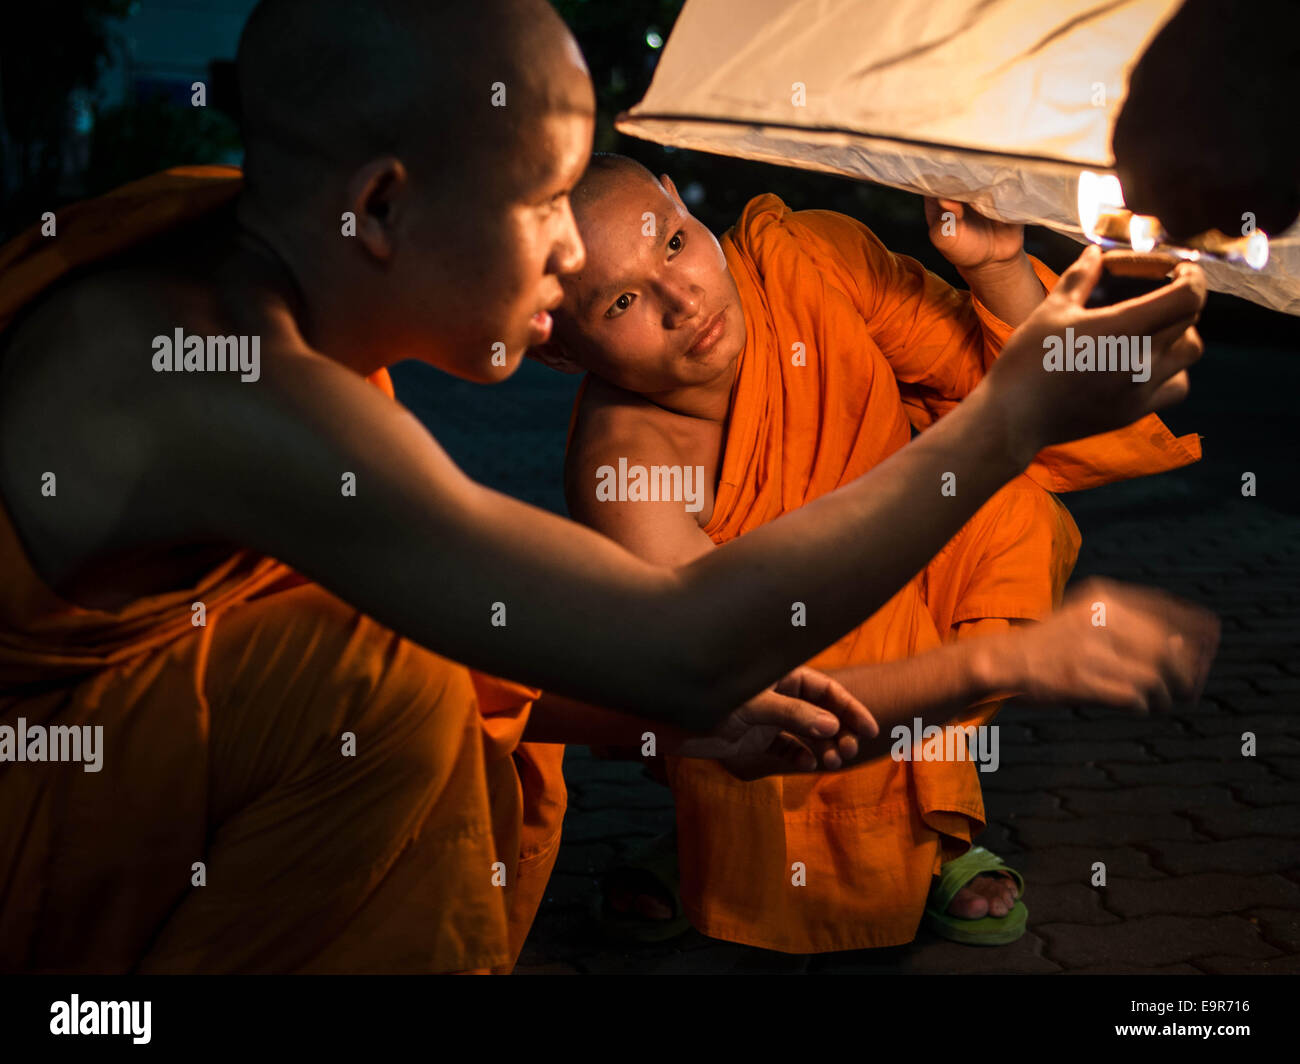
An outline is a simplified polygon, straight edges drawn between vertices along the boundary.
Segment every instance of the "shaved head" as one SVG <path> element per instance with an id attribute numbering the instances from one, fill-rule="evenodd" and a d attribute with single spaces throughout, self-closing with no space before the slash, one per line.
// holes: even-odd
<path id="1" fill-rule="evenodd" d="M 587 169 L 572 196 L 575 213 L 581 216 L 600 203 L 609 193 L 638 184 L 649 184 L 664 192 L 662 184 L 648 168 L 630 157 L 614 153 L 598 152 L 592 155 Z"/>
<path id="2" fill-rule="evenodd" d="M 586 263 L 564 279 L 564 301 L 556 318 L 556 342 L 534 353 L 541 362 L 569 371 L 584 369 L 625 390 L 666 401 L 698 389 L 727 389 L 747 333 L 737 288 L 717 238 L 690 213 L 669 176 L 657 177 L 641 163 L 620 154 L 595 153 L 572 195 L 574 214 L 587 251 Z"/>
<path id="3" fill-rule="evenodd" d="M 321 181 L 322 171 L 347 173 L 379 154 L 397 155 L 422 183 L 441 183 L 449 193 L 499 190 L 511 180 L 510 165 L 528 126 L 544 113 L 594 112 L 594 103 L 581 54 L 561 19 L 545 0 L 481 0 L 452 6 L 420 0 L 264 0 L 251 15 L 240 40 L 238 67 L 248 182 L 254 194 L 276 201 L 292 201 Z M 583 75 L 565 77 L 565 66 Z"/>
<path id="4" fill-rule="evenodd" d="M 471 380 L 493 381 L 510 375 L 529 345 L 547 337 L 562 294 L 560 278 L 580 266 L 585 255 L 568 199 L 589 158 L 594 127 L 594 94 L 582 53 L 561 18 L 545 0 L 483 0 L 454 4 L 426 0 L 262 0 L 242 33 L 238 58 L 247 180 L 237 207 L 241 231 L 252 243 L 274 253 L 300 294 L 302 335 L 318 350 L 356 363 L 418 357 Z"/>

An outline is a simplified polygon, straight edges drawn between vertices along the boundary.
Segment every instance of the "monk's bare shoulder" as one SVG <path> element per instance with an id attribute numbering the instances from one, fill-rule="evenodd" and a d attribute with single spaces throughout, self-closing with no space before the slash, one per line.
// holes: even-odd
<path id="1" fill-rule="evenodd" d="M 593 487 L 597 470 L 606 465 L 616 465 L 621 457 L 630 463 L 680 465 L 685 461 L 680 433 L 674 431 L 674 415 L 632 393 L 589 375 L 579 406 L 565 464 L 565 490 L 570 513 L 578 520 L 588 523 L 600 511 L 595 506 Z"/>
<path id="2" fill-rule="evenodd" d="M 131 267 L 94 273 L 52 292 L 6 335 L 0 363 L 0 496 L 39 573 L 56 588 L 110 601 L 113 590 L 100 587 L 109 571 L 132 572 L 121 592 L 147 593 L 181 585 L 235 548 L 204 521 L 234 478 L 223 464 L 241 459 L 236 434 L 256 429 L 291 446 L 292 427 L 267 432 L 268 423 L 290 419 L 292 375 L 281 363 L 307 357 L 301 347 L 243 310 L 232 312 L 227 299 L 201 278 L 162 274 L 156 269 Z M 147 555 L 155 572 L 146 573 L 132 560 Z M 338 366 L 336 378 L 356 377 Z M 180 558 L 175 567 L 160 559 Z"/>

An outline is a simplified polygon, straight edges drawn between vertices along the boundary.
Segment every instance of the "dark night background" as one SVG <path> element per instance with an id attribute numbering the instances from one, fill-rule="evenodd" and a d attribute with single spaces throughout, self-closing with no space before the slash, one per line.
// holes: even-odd
<path id="1" fill-rule="evenodd" d="M 1213 607 L 1224 616 L 1225 644 L 1205 704 L 1192 715 L 1159 724 L 1063 707 L 1060 715 L 1007 714 L 1003 769 L 989 795 L 991 847 L 1017 862 L 1030 880 L 1031 933 L 1013 948 L 981 952 L 922 942 L 882 961 L 814 960 L 806 970 L 990 970 L 1297 970 L 1296 786 L 1300 733 L 1278 715 L 1292 712 L 1300 682 L 1296 462 L 1300 441 L 1292 405 L 1300 389 L 1300 320 L 1212 294 L 1200 325 L 1207 347 L 1188 401 L 1165 418 L 1176 432 L 1201 432 L 1205 459 L 1191 469 L 1067 497 L 1086 541 L 1079 569 L 1158 584 Z M 47 0 L 8 8 L 0 34 L 0 240 L 14 234 L 46 211 L 171 165 L 241 160 L 232 62 L 239 31 L 254 0 Z M 895 251 L 912 255 L 954 283 L 959 279 L 928 242 L 919 197 L 852 181 L 695 153 L 670 151 L 616 134 L 612 117 L 640 100 L 681 5 L 677 0 L 555 0 L 587 56 L 600 103 L 596 149 L 621 151 L 673 176 L 695 213 L 720 233 L 758 192 L 775 192 L 794 208 L 827 207 L 861 218 Z M 637 778 L 636 767 L 597 762 L 571 748 L 566 765 L 574 798 L 560 863 L 521 964 L 522 970 L 792 970 L 799 962 L 689 936 L 685 943 L 627 955 L 601 950 L 586 909 L 600 870 L 633 840 L 665 829 L 673 815 L 666 792 Z M 471 476 L 525 499 L 562 512 L 560 477 L 565 431 L 576 380 L 527 362 L 513 379 L 492 389 L 455 380 L 425 365 L 403 364 L 393 373 L 400 396 Z M 1115 847 L 1117 885 L 1099 901 L 1063 871 L 1072 839 L 1080 845 Z M 1212 738 L 1248 724 L 1272 740 L 1275 756 L 1244 767 L 1239 756 L 1212 751 Z M 1026 247 L 1057 270 L 1073 260 L 1079 246 L 1048 231 L 1030 229 Z M 1021 783 L 1046 760 L 1063 767 L 1056 784 Z M 190 83 L 200 79 L 208 86 L 208 107 L 190 107 Z M 1242 471 L 1257 473 L 1259 497 L 1241 498 Z"/>

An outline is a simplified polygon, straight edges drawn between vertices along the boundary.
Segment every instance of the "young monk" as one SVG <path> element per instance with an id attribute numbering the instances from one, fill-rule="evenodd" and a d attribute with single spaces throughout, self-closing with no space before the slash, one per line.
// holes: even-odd
<path id="1" fill-rule="evenodd" d="M 567 280 L 554 342 L 535 353 L 561 368 L 591 370 L 576 408 L 565 477 L 572 515 L 656 563 L 677 566 L 703 557 L 904 452 L 913 427 L 927 428 L 975 390 L 1017 324 L 1030 317 L 1058 278 L 1023 252 L 1021 227 L 990 222 L 954 203 L 928 205 L 935 245 L 964 273 L 972 294 L 958 293 L 910 259 L 890 254 L 861 223 L 825 211 L 791 212 L 773 195 L 755 198 L 720 243 L 689 213 L 672 183 L 625 157 L 597 155 L 574 196 L 575 210 L 589 256 L 581 272 Z M 1196 436 L 1175 439 L 1153 414 L 1128 430 L 1040 453 L 1027 472 L 998 492 L 942 551 L 871 619 L 813 660 L 870 707 L 884 730 L 917 717 L 980 726 L 993 715 L 998 691 L 1147 707 L 1112 676 L 1099 683 L 1085 662 L 1114 630 L 1094 627 L 1091 604 L 1108 593 L 1092 585 L 1034 631 L 1010 631 L 1057 608 L 1079 547 L 1078 530 L 1051 493 L 1181 466 L 1200 457 Z M 934 873 L 984 826 L 978 774 L 973 761 L 876 761 L 834 776 L 741 781 L 717 763 L 668 761 L 677 808 L 682 900 L 693 925 L 712 936 L 792 952 L 887 946 L 914 938 Z M 1008 942 L 1022 932 L 1025 909 L 1006 875 L 975 878 L 991 861 L 981 857 L 932 914 L 937 929 L 966 941 Z M 614 487 L 626 469 L 699 471 L 702 493 L 691 500 Z M 673 913 L 672 894 L 622 875 L 610 882 L 610 904 L 662 921 Z M 956 499 L 966 490 L 961 480 L 941 475 L 926 490 Z M 807 882 L 792 882 L 792 862 L 800 862 Z"/>
<path id="2" fill-rule="evenodd" d="M 519 744 L 532 723 L 541 739 L 609 739 L 602 704 L 746 750 L 797 732 L 853 757 L 853 734 L 829 737 L 819 726 L 870 735 L 861 707 L 796 667 L 871 614 L 1042 446 L 1126 423 L 1185 394 L 1205 285 L 1194 269 L 1159 296 L 1121 311 L 1084 312 L 1080 303 L 1098 268 L 1086 257 L 1014 340 L 988 382 L 923 440 L 857 483 L 711 557 L 674 570 L 648 564 L 600 535 L 471 483 L 388 390 L 384 367 L 410 356 L 482 383 L 508 377 L 529 345 L 547 340 L 562 278 L 585 260 L 567 198 L 588 160 L 594 119 L 591 83 L 572 36 L 540 0 L 493 0 L 453 10 L 412 0 L 267 0 L 253 14 L 239 49 L 247 160 L 242 185 L 215 174 L 174 173 L 62 212 L 0 251 L 5 303 L 0 318 L 0 589 L 0 968 L 49 971 L 441 971 L 509 968 L 553 857 L 563 800 L 557 761 Z M 1064 329 L 1157 333 L 1152 380 L 1064 382 L 1039 366 L 1043 338 Z M 1160 608 L 1148 622 L 1187 642 L 1135 651 L 1162 681 L 1189 689 L 1207 664 L 1187 619 Z M 48 761 L 43 729 L 103 729 L 99 771 Z M 923 488 L 946 469 L 961 477 L 963 496 L 942 500 Z M 808 603 L 808 625 L 788 625 L 793 600 Z"/>

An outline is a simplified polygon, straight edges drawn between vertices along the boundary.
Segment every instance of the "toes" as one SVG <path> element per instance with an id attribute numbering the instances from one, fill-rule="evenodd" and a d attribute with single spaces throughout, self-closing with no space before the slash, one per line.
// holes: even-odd
<path id="1" fill-rule="evenodd" d="M 1003 872 L 982 874 L 958 891 L 948 909 L 949 914 L 964 919 L 977 919 L 985 916 L 1004 917 L 1012 911 L 1019 893 L 1014 880 Z"/>
<path id="2" fill-rule="evenodd" d="M 948 908 L 949 914 L 963 919 L 977 919 L 987 915 L 990 910 L 990 903 L 987 898 L 967 886 L 958 891 Z"/>

